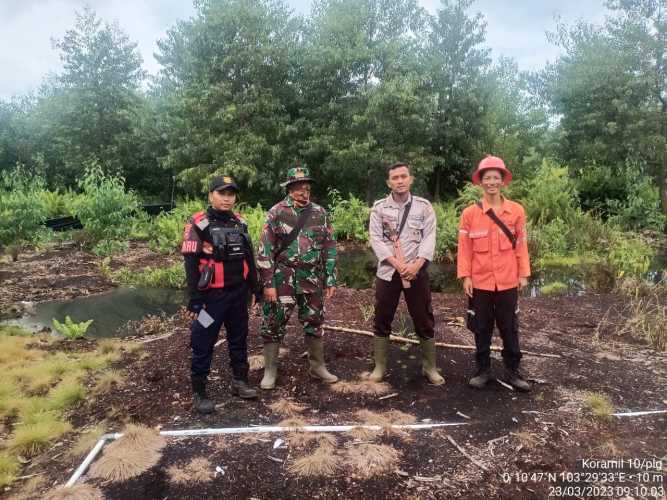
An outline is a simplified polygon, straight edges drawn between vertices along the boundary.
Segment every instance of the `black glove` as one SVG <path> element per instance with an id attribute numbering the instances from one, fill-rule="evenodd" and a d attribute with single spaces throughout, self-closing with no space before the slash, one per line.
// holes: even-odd
<path id="1" fill-rule="evenodd" d="M 187 310 L 191 312 L 198 313 L 204 308 L 205 302 L 203 298 L 199 297 L 194 297 L 189 300 L 187 307 Z"/>

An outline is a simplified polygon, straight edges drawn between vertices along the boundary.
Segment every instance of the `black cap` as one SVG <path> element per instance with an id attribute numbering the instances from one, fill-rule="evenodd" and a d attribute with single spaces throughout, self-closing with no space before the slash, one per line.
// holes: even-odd
<path id="1" fill-rule="evenodd" d="M 225 175 L 221 176 L 217 176 L 212 179 L 209 186 L 209 192 L 217 191 L 221 191 L 227 189 L 232 189 L 238 192 L 239 188 L 231 176 Z"/>

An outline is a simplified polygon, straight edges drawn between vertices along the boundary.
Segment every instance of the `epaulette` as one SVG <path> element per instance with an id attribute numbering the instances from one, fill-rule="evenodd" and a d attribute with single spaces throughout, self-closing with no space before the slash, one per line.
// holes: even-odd
<path id="1" fill-rule="evenodd" d="M 430 201 L 425 198 L 418 196 L 413 195 L 413 197 L 412 197 L 414 201 L 418 201 L 425 204 L 430 205 L 431 203 Z"/>

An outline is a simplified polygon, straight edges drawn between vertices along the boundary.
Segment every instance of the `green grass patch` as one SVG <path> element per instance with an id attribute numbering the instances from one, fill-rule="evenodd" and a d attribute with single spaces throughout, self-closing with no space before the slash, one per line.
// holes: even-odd
<path id="1" fill-rule="evenodd" d="M 552 283 L 544 285 L 540 288 L 541 295 L 546 296 L 564 295 L 568 292 L 568 287 L 565 283 L 558 281 Z"/>
<path id="2" fill-rule="evenodd" d="M 147 269 L 141 272 L 137 272 L 128 268 L 123 268 L 113 274 L 113 279 L 119 283 L 129 285 L 157 288 L 162 288 L 183 289 L 185 286 L 185 273 L 183 263 L 179 263 L 168 267 L 160 268 Z"/>
<path id="3" fill-rule="evenodd" d="M 547 255 L 538 259 L 538 268 L 551 267 L 578 267 L 584 265 L 590 265 L 601 261 L 600 257 L 588 254 L 584 254 L 582 255 L 568 255 L 564 256 L 558 255 Z"/>
<path id="4" fill-rule="evenodd" d="M 605 419 L 610 419 L 615 409 L 610 399 L 606 395 L 599 393 L 589 393 L 586 399 L 586 403 L 595 416 Z"/>
<path id="5" fill-rule="evenodd" d="M 71 429 L 71 425 L 67 422 L 61 420 L 52 413 L 45 413 L 42 419 L 36 423 L 17 426 L 7 443 L 8 449 L 26 456 L 33 456 L 44 450 L 50 443 L 60 437 Z"/>
<path id="6" fill-rule="evenodd" d="M 86 354 L 81 357 L 78 362 L 78 366 L 82 369 L 88 371 L 98 371 L 104 369 L 110 364 L 119 360 L 120 358 L 120 352 L 112 352 L 105 354 Z"/>
<path id="7" fill-rule="evenodd" d="M 33 333 L 21 327 L 16 325 L 6 324 L 2 324 L 0 327 L 0 336 L 6 336 L 13 337 L 11 336 L 29 337 L 33 336 Z"/>
<path id="8" fill-rule="evenodd" d="M 17 474 L 21 467 L 16 457 L 5 453 L 1 453 L 0 456 L 0 488 L 10 485 L 16 478 Z"/>
<path id="9" fill-rule="evenodd" d="M 62 411 L 72 407 L 85 398 L 86 393 L 86 389 L 81 383 L 71 380 L 64 380 L 48 393 L 49 409 Z"/>
<path id="10" fill-rule="evenodd" d="M 122 381 L 122 376 L 117 372 L 99 373 L 120 358 L 124 343 L 116 341 L 102 341 L 99 351 L 82 353 L 70 352 L 48 352 L 41 349 L 42 342 L 36 342 L 37 335 L 26 336 L 19 330 L 3 328 L 0 334 L 0 366 L 3 376 L 0 380 L 0 418 L 9 419 L 13 427 L 12 432 L 0 445 L 0 487 L 9 486 L 20 473 L 21 467 L 18 456 L 34 456 L 49 448 L 55 440 L 71 430 L 71 426 L 64 418 L 66 412 L 86 398 L 87 392 L 82 379 L 92 376 L 102 381 L 94 391 L 98 393 Z"/>

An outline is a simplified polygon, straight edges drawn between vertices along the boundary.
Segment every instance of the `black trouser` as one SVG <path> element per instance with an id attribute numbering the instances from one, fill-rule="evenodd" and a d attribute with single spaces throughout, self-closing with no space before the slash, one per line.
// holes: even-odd
<path id="1" fill-rule="evenodd" d="M 502 356 L 506 367 L 513 370 L 518 369 L 522 355 L 520 351 L 519 342 L 518 294 L 517 287 L 508 290 L 498 291 L 489 291 L 477 289 L 473 289 L 473 297 L 469 299 L 468 326 L 475 334 L 476 352 L 476 360 L 478 368 L 490 368 L 490 363 L 491 342 L 495 321 L 503 341 Z"/>
<path id="2" fill-rule="evenodd" d="M 191 373 L 193 377 L 207 377 L 210 371 L 214 345 L 218 338 L 220 329 L 224 323 L 230 359 L 230 364 L 234 378 L 240 380 L 247 380 L 249 370 L 247 348 L 248 322 L 248 285 L 244 283 L 229 289 L 227 288 L 210 290 L 205 298 L 206 312 L 215 320 L 208 328 L 204 328 L 198 320 L 194 320 L 191 327 L 191 336 L 192 358 Z"/>
<path id="3" fill-rule="evenodd" d="M 377 278 L 375 284 L 375 306 L 374 329 L 375 335 L 385 337 L 391 335 L 391 326 L 402 290 L 403 291 L 410 316 L 413 321 L 417 335 L 421 338 L 430 339 L 434 337 L 434 319 L 431 301 L 431 295 L 428 272 L 422 267 L 415 280 L 411 281 L 411 287 L 403 289 L 399 273 L 395 272 L 390 282 Z"/>

